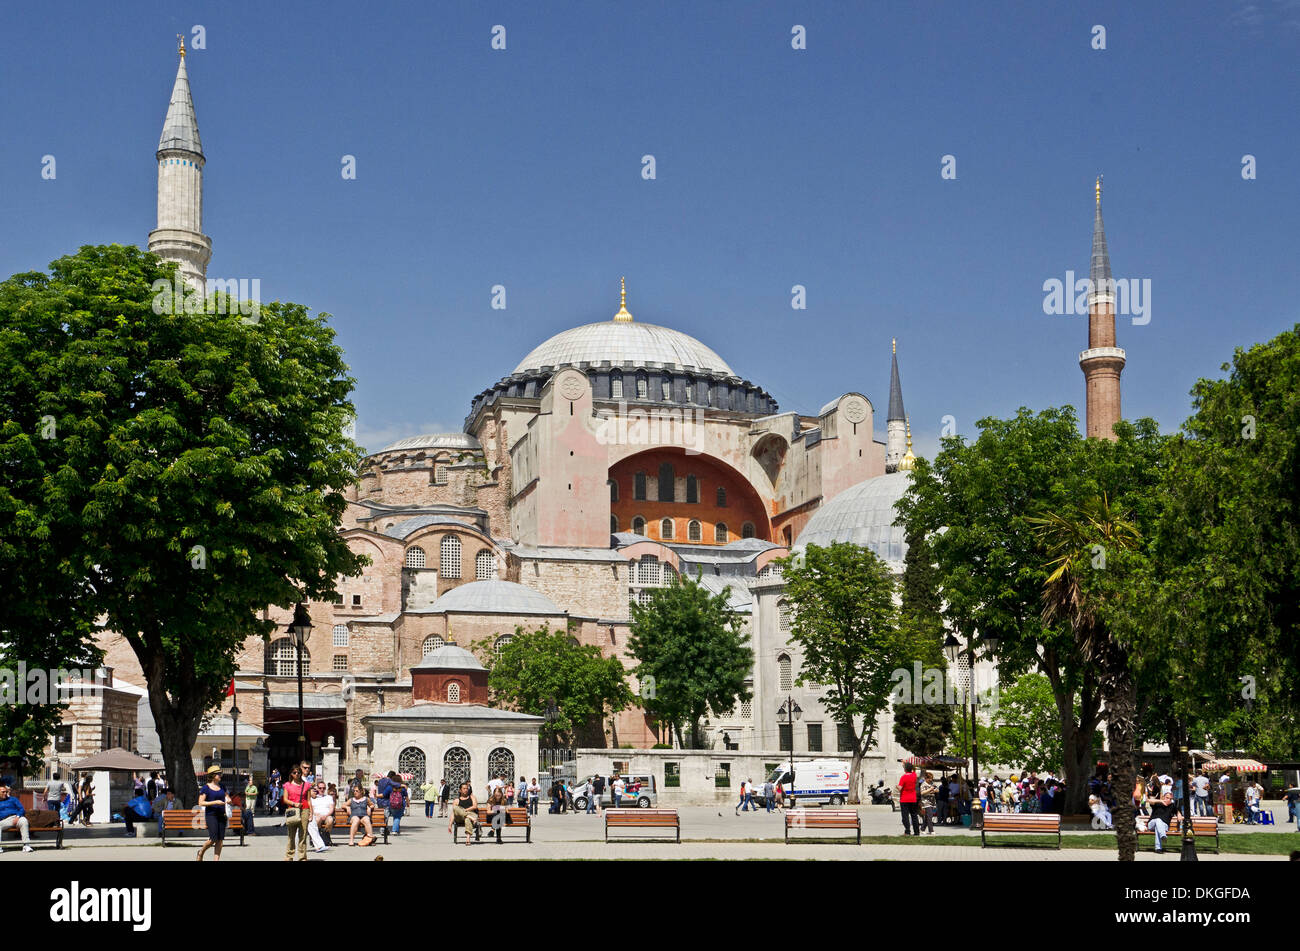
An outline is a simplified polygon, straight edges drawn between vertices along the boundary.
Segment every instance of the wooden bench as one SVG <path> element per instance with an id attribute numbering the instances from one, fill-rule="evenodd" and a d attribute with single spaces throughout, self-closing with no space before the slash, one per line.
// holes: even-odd
<path id="1" fill-rule="evenodd" d="M 525 843 L 531 843 L 531 823 L 527 807 L 511 806 L 506 810 L 510 818 L 509 822 L 502 826 L 503 832 L 513 830 L 524 832 Z M 478 822 L 485 834 L 492 834 L 490 811 L 490 807 L 483 805 L 478 805 L 475 810 Z M 460 832 L 463 828 L 463 823 L 454 823 L 452 827 L 453 843 L 455 843 Z"/>
<path id="2" fill-rule="evenodd" d="M 791 829 L 853 829 L 857 837 L 857 844 L 861 845 L 861 827 L 859 814 L 852 810 L 808 810 L 800 808 L 785 811 L 785 842 L 789 845 Z"/>
<path id="3" fill-rule="evenodd" d="M 26 815 L 29 826 L 29 835 L 33 845 L 37 844 L 36 836 L 41 833 L 55 833 L 55 849 L 61 849 L 63 842 L 63 823 L 58 813 L 50 810 L 27 810 Z M 0 849 L 10 835 L 17 844 L 21 844 L 21 832 L 16 828 L 5 830 L 3 836 L 0 836 Z"/>
<path id="4" fill-rule="evenodd" d="M 163 810 L 162 843 L 167 844 L 167 834 L 179 835 L 189 832 L 200 833 L 206 840 L 207 828 L 203 809 L 196 807 L 192 809 L 179 808 Z M 243 811 L 241 807 L 232 807 L 231 814 L 227 826 L 227 835 L 238 834 L 240 846 L 244 845 L 245 830 L 243 824 Z M 151 819 L 138 820 L 141 825 L 156 821 Z"/>
<path id="5" fill-rule="evenodd" d="M 376 834 L 382 832 L 384 844 L 388 844 L 390 828 L 383 807 L 371 807 L 370 814 L 372 828 Z M 350 835 L 351 816 L 349 807 L 341 806 L 336 808 L 334 826 L 331 832 L 331 836 L 336 836 L 342 834 Z M 359 829 L 364 835 L 364 825 L 359 825 Z"/>
<path id="6" fill-rule="evenodd" d="M 1214 838 L 1214 853 L 1219 854 L 1220 850 L 1218 820 L 1216 816 L 1193 816 L 1191 820 L 1193 838 Z M 1139 845 L 1143 840 L 1144 835 L 1152 837 L 1154 848 L 1154 831 L 1146 827 L 1150 817 L 1139 815 L 1137 832 Z M 1181 838 L 1181 815 L 1175 815 L 1172 820 L 1167 838 L 1172 837 Z"/>
<path id="7" fill-rule="evenodd" d="M 986 832 L 1011 833 L 1037 833 L 1056 834 L 1058 839 L 1057 846 L 1059 851 L 1061 842 L 1061 815 L 1052 813 L 990 813 L 984 815 L 981 833 L 982 846 L 987 847 Z"/>
<path id="8" fill-rule="evenodd" d="M 680 845 L 680 821 L 677 811 L 672 809 L 644 809 L 640 808 L 616 809 L 604 810 L 604 821 L 605 841 L 609 842 L 611 829 L 641 829 L 652 828 L 673 829 L 676 841 Z M 620 836 L 620 838 L 647 838 L 644 836 Z M 660 837 L 650 837 L 656 839 Z"/>

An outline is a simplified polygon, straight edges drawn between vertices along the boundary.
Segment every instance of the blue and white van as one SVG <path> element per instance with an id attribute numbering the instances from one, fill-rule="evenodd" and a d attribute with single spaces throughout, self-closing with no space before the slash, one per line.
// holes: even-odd
<path id="1" fill-rule="evenodd" d="M 803 805 L 816 804 L 843 805 L 849 798 L 850 765 L 849 761 L 824 759 L 801 762 L 795 761 L 793 784 L 788 763 L 777 767 L 769 779 L 773 784 L 782 786 L 786 806 L 790 807 L 797 802 Z M 761 786 L 756 797 L 761 800 Z"/>

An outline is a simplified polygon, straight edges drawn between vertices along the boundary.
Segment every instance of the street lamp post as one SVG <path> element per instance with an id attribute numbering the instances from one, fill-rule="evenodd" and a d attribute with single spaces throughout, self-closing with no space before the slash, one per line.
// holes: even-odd
<path id="1" fill-rule="evenodd" d="M 293 618 L 286 631 L 293 636 L 296 652 L 297 689 L 298 693 L 298 723 L 299 727 L 298 746 L 299 763 L 306 760 L 306 743 L 303 702 L 303 652 L 309 639 L 312 628 L 312 623 L 306 604 L 300 601 L 295 608 Z"/>
<path id="2" fill-rule="evenodd" d="M 977 794 L 979 781 L 978 736 L 977 714 L 978 708 L 978 692 L 975 680 L 976 645 L 973 638 L 968 639 L 965 649 L 951 632 L 944 641 L 944 649 L 950 661 L 956 664 L 959 658 L 966 658 L 968 673 L 968 688 L 970 696 L 971 748 L 971 765 L 970 774 L 973 787 L 972 792 Z M 984 635 L 978 643 L 991 652 L 995 651 L 1000 639 L 995 635 Z M 963 699 L 963 721 L 967 710 Z"/>
<path id="3" fill-rule="evenodd" d="M 790 789 L 792 794 L 794 789 L 795 770 L 794 757 L 794 720 L 801 718 L 802 708 L 793 700 L 792 695 L 788 695 L 787 700 L 778 711 L 778 716 L 785 716 L 789 727 L 790 743 Z M 793 798 L 791 798 L 791 806 L 793 803 Z"/>
<path id="4" fill-rule="evenodd" d="M 238 720 L 240 712 L 237 706 L 237 697 L 232 697 L 232 706 L 230 712 L 232 719 L 232 770 L 234 781 L 236 787 L 242 789 L 239 785 L 238 760 L 238 742 L 237 738 Z"/>
<path id="5" fill-rule="evenodd" d="M 1182 848 L 1179 861 L 1193 862 L 1198 861 L 1195 845 L 1191 819 L 1191 793 L 1192 793 L 1189 750 L 1187 746 L 1181 746 L 1179 751 L 1182 758 L 1183 786 L 1183 827 Z"/>

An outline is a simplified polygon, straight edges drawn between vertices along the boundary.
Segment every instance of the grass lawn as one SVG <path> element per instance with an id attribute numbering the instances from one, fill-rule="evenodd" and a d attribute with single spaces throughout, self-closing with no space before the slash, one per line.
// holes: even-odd
<path id="1" fill-rule="evenodd" d="M 1300 849 L 1300 833 L 1278 833 L 1251 832 L 1219 835 L 1219 846 L 1222 854 L 1289 855 L 1292 850 Z M 979 835 L 961 834 L 912 837 L 897 835 L 863 835 L 862 845 L 908 845 L 942 847 L 949 846 L 980 846 Z M 1067 849 L 1117 850 L 1114 833 L 1067 833 L 1062 836 L 1061 847 Z M 1055 839 L 1053 835 L 1041 834 L 1033 835 L 993 834 L 988 837 L 989 849 L 1004 846 L 1055 849 Z M 790 840 L 799 844 L 854 844 L 855 838 L 801 835 Z M 734 843 L 781 843 L 781 838 L 693 839 L 683 842 Z M 1181 848 L 1181 837 L 1171 835 L 1166 842 L 1166 853 L 1178 853 Z M 1213 854 L 1213 842 L 1197 839 L 1198 850 Z M 1152 852 L 1153 846 L 1148 837 L 1138 843 L 1138 851 Z"/>

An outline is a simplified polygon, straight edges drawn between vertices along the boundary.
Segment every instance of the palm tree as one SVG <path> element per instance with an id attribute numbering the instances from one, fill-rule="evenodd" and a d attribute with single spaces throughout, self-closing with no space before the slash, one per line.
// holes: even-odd
<path id="1" fill-rule="evenodd" d="M 1134 861 L 1136 838 L 1131 795 L 1135 780 L 1133 763 L 1136 740 L 1137 703 L 1136 686 L 1127 649 L 1112 637 L 1105 620 L 1104 607 L 1110 598 L 1105 573 L 1107 558 L 1138 548 L 1140 536 L 1136 526 L 1103 495 L 1090 497 L 1072 509 L 1029 519 L 1050 560 L 1045 567 L 1051 571 L 1043 587 L 1043 623 L 1069 623 L 1082 657 L 1095 671 L 1103 698 L 1111 763 L 1111 782 L 1116 801 L 1114 814 L 1119 860 Z"/>

